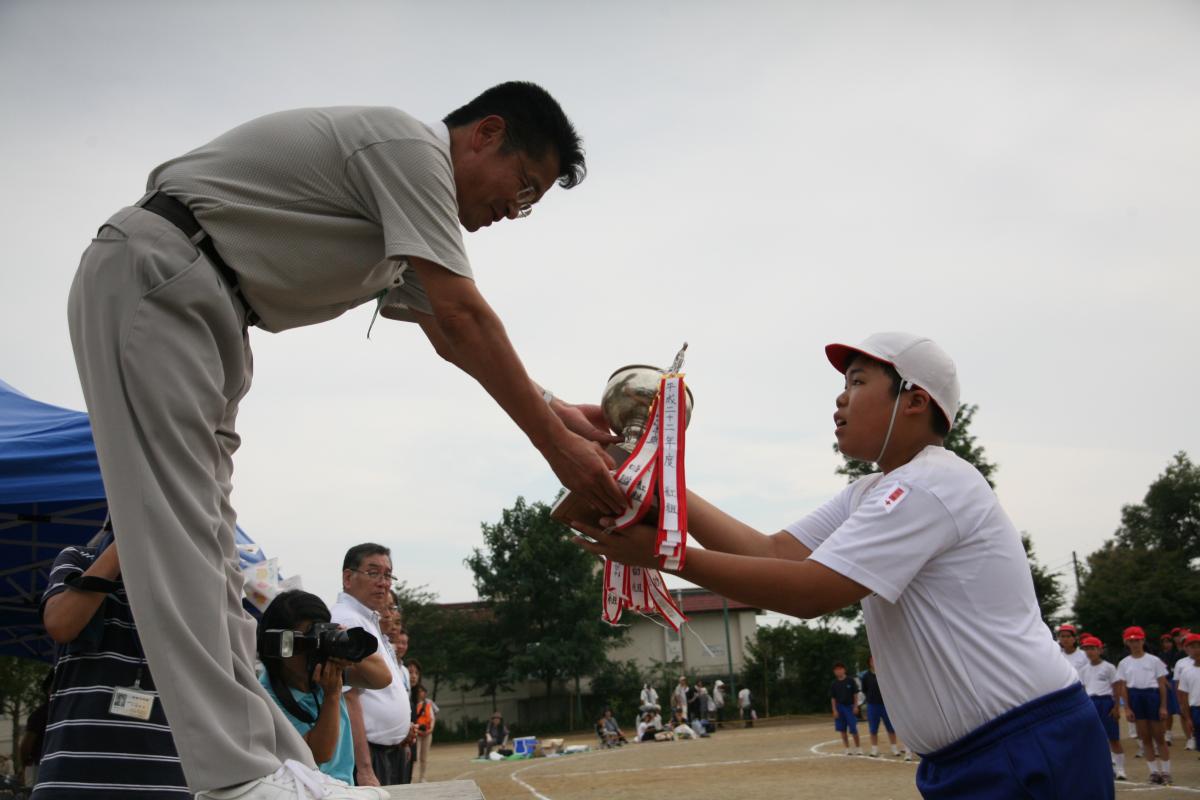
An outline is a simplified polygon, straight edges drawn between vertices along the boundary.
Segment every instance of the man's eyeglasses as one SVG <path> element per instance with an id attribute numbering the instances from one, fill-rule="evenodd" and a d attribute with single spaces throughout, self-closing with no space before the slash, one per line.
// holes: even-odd
<path id="1" fill-rule="evenodd" d="M 394 579 L 394 575 L 391 571 L 385 572 L 381 572 L 377 570 L 368 570 L 350 569 L 350 571 L 363 575 L 370 581 L 376 581 L 385 580 L 390 583 Z"/>
<path id="2" fill-rule="evenodd" d="M 527 218 L 532 212 L 532 208 L 533 202 L 536 198 L 537 192 L 528 176 L 523 159 L 518 150 L 517 156 L 520 167 L 520 178 L 523 188 L 519 190 L 515 198 L 517 205 L 517 218 Z"/>

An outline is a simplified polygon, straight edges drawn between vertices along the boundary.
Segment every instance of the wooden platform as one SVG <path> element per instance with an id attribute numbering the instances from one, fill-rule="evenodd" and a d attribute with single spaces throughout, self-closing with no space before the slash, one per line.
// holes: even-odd
<path id="1" fill-rule="evenodd" d="M 432 782 L 420 784 L 400 785 L 384 787 L 391 793 L 391 797 L 395 800 L 485 800 L 476 782 L 469 780 L 451 780 L 453 781 Z"/>

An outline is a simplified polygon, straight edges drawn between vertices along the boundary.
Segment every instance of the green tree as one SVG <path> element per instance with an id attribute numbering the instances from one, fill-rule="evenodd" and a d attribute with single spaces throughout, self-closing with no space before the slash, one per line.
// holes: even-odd
<path id="1" fill-rule="evenodd" d="M 436 699 L 438 690 L 443 683 L 454 684 L 470 679 L 463 656 L 480 635 L 482 626 L 473 616 L 478 616 L 478 611 L 447 608 L 437 603 L 437 596 L 425 586 L 410 586 L 403 581 L 392 587 L 397 595 L 404 623 L 410 638 L 409 658 L 419 661 L 422 671 L 422 682 L 428 690 L 431 698 Z"/>
<path id="2" fill-rule="evenodd" d="M 774 715 L 829 711 L 828 688 L 833 679 L 832 667 L 835 662 L 842 661 L 852 674 L 866 667 L 866 647 L 865 634 L 861 627 L 854 635 L 788 622 L 777 626 L 758 628 L 754 641 L 747 646 L 747 659 L 743 674 L 743 684 L 752 691 L 757 711 Z"/>
<path id="3" fill-rule="evenodd" d="M 1163 473 L 1151 484 L 1142 503 L 1123 507 L 1120 527 L 1101 548 L 1088 556 L 1075 605 L 1076 615 L 1084 627 L 1119 648 L 1120 635 L 1124 627 L 1135 624 L 1144 627 L 1150 635 L 1194 620 L 1200 605 L 1200 571 L 1193 567 L 1200 545 L 1200 471 L 1184 452 L 1175 454 Z"/>
<path id="4" fill-rule="evenodd" d="M 18 769 L 24 766 L 19 760 L 19 745 L 24 722 L 31 710 L 45 700 L 41 686 L 49 671 L 48 665 L 43 662 L 10 656 L 0 656 L 0 713 L 9 717 L 11 722 L 12 748 L 11 758 Z"/>
<path id="5" fill-rule="evenodd" d="M 963 404 L 959 408 L 954 425 L 945 440 L 945 447 L 976 467 L 991 487 L 994 488 L 993 474 L 997 471 L 997 465 L 987 460 L 982 445 L 977 444 L 976 437 L 969 430 L 979 406 Z M 877 470 L 872 462 L 861 461 L 843 456 L 844 463 L 836 469 L 837 474 L 844 475 L 850 483 Z M 832 446 L 835 452 L 840 452 L 836 442 Z"/>
<path id="6" fill-rule="evenodd" d="M 605 708 L 611 708 L 615 717 L 624 724 L 637 719 L 640 702 L 640 694 L 643 684 L 647 679 L 634 660 L 620 661 L 607 661 L 596 671 L 592 678 L 592 698 L 585 711 L 589 720 L 599 719 Z M 660 705 L 664 705 L 660 691 Z"/>
<path id="7" fill-rule="evenodd" d="M 545 684 L 547 697 L 552 694 L 554 683 L 591 674 L 605 663 L 607 649 L 624 637 L 624 630 L 603 624 L 598 613 L 602 586 L 596 560 L 570 542 L 570 530 L 551 519 L 549 506 L 539 502 L 528 504 L 519 496 L 512 508 L 503 510 L 499 523 L 482 525 L 484 548 L 475 550 L 466 562 L 474 574 L 478 596 L 491 604 L 495 622 L 485 639 L 487 652 L 501 651 L 507 658 L 509 671 L 513 677 L 539 679 Z"/>
<path id="8" fill-rule="evenodd" d="M 1031 571 L 1035 593 L 1043 621 L 1053 630 L 1060 620 L 1058 615 L 1065 604 L 1065 597 L 1061 581 L 1056 575 L 1048 571 L 1038 560 L 1034 554 L 1032 540 L 1028 533 L 1022 532 L 1021 539 Z"/>
<path id="9" fill-rule="evenodd" d="M 1115 533 L 1116 543 L 1131 548 L 1159 549 L 1178 552 L 1190 559 L 1200 557 L 1200 466 L 1192 463 L 1186 453 L 1181 451 L 1175 454 L 1164 471 L 1150 486 L 1142 503 L 1126 505 L 1122 510 L 1120 527 Z"/>

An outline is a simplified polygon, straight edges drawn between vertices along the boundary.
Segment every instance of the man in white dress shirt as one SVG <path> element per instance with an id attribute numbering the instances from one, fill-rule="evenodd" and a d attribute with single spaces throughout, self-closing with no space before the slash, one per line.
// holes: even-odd
<path id="1" fill-rule="evenodd" d="M 351 548 L 345 556 L 342 575 L 343 590 L 331 610 L 332 621 L 349 628 L 362 627 L 376 636 L 392 676 L 392 683 L 384 689 L 372 690 L 353 689 L 347 693 L 347 702 L 355 748 L 355 778 L 358 785 L 377 786 L 401 783 L 403 771 L 403 744 L 408 736 L 411 718 L 408 671 L 400 666 L 393 648 L 379 628 L 380 612 L 391 602 L 392 568 L 389 549 L 376 543 L 364 543 Z"/>

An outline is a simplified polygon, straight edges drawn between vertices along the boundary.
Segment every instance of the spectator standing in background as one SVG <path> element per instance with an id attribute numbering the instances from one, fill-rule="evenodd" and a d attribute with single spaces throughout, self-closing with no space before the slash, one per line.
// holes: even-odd
<path id="1" fill-rule="evenodd" d="M 829 692 L 832 714 L 835 724 L 835 730 L 841 735 L 846 755 L 852 755 L 849 745 L 848 733 L 853 736 L 855 751 L 853 755 L 862 755 L 860 738 L 857 727 L 857 695 L 859 688 L 853 678 L 848 677 L 845 665 L 840 662 L 834 664 L 833 669 L 835 680 L 831 683 Z"/>
<path id="2" fill-rule="evenodd" d="M 432 703 L 427 697 L 427 691 L 423 685 L 417 683 L 413 690 L 415 705 L 413 717 L 413 727 L 416 737 L 414 745 L 414 763 L 416 771 L 416 782 L 424 784 L 427 767 L 429 749 L 431 745 L 433 732 L 436 724 L 436 717 L 433 710 Z"/>
<path id="3" fill-rule="evenodd" d="M 901 753 L 898 746 L 898 740 L 893 726 L 888 715 L 877 677 L 874 671 L 873 655 L 868 657 L 868 670 L 862 675 L 862 690 L 865 700 L 869 733 L 871 745 L 870 757 L 878 757 L 878 729 L 882 720 L 890 741 L 892 755 L 899 757 Z M 904 750 L 905 760 L 911 761 L 911 754 L 905 746 Z"/>
<path id="4" fill-rule="evenodd" d="M 640 695 L 639 710 L 643 712 L 650 711 L 659 711 L 660 707 L 658 701 L 658 692 L 648 683 L 643 686 Z"/>
<path id="5" fill-rule="evenodd" d="M 738 693 L 738 705 L 740 715 L 745 727 L 749 728 L 753 726 L 756 715 L 753 708 L 752 699 L 752 694 L 748 687 L 743 687 Z"/>
<path id="6" fill-rule="evenodd" d="M 388 686 L 382 689 L 352 689 L 347 693 L 346 700 L 354 744 L 356 784 L 367 786 L 394 785 L 402 780 L 404 763 L 403 748 L 411 726 L 411 710 L 408 685 L 408 671 L 401 668 L 392 645 L 387 640 L 380 627 L 381 613 L 386 612 L 392 599 L 391 589 L 393 575 L 389 549 L 373 542 L 350 547 L 344 559 L 342 574 L 343 589 L 331 611 L 332 621 L 349 628 L 361 627 L 376 636 L 391 676 Z"/>
<path id="7" fill-rule="evenodd" d="M 134 796 L 142 800 L 191 800 L 176 747 L 141 645 L 122 579 L 120 561 L 111 534 L 105 534 L 95 546 L 65 548 L 55 560 L 42 601 L 42 617 L 46 630 L 57 645 L 55 674 L 38 777 L 32 797 L 36 800 L 125 800 Z"/>
<path id="8" fill-rule="evenodd" d="M 672 695 L 672 710 L 679 713 L 681 717 L 686 718 L 688 713 L 688 703 L 693 692 L 688 685 L 687 676 L 680 676 Z"/>

